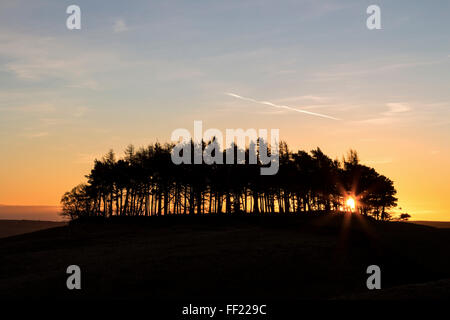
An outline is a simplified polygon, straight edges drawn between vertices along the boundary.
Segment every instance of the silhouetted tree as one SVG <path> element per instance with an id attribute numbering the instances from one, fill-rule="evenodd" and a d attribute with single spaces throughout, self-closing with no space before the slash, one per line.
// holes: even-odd
<path id="1" fill-rule="evenodd" d="M 261 140 L 252 143 L 243 151 L 233 144 L 225 150 L 220 149 L 214 137 L 211 141 L 192 142 L 188 144 L 192 164 L 175 165 L 171 160 L 171 153 L 175 144 L 155 144 L 137 150 L 131 145 L 126 148 L 124 158 L 117 160 L 112 150 L 100 160 L 95 160 L 86 184 L 77 186 L 61 198 L 63 214 L 73 219 L 84 216 L 143 216 L 181 214 L 187 215 L 197 214 L 252 213 L 256 214 L 273 213 L 330 212 L 343 210 L 346 197 L 353 196 L 356 200 L 358 212 L 365 215 L 371 215 L 378 219 L 385 220 L 389 218 L 388 210 L 396 205 L 395 189 L 392 181 L 371 168 L 361 164 L 356 151 L 350 150 L 346 158 L 341 161 L 331 159 L 318 148 L 308 152 L 303 151 L 291 152 L 285 142 L 279 142 L 279 170 L 277 175 L 269 176 L 260 175 L 261 163 L 249 164 L 250 150 L 258 150 L 265 142 Z M 194 148 L 213 150 L 212 156 L 222 160 L 222 164 L 194 164 Z M 226 154 L 234 152 L 234 164 L 225 164 Z M 237 164 L 238 154 L 245 155 L 245 163 Z M 270 146 L 266 146 L 270 154 Z"/>

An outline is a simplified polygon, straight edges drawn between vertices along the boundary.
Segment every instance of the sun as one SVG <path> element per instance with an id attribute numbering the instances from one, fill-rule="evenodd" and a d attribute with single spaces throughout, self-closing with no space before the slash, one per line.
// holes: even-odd
<path id="1" fill-rule="evenodd" d="M 351 197 L 350 197 L 346 200 L 346 204 L 348 208 L 351 208 L 349 209 L 353 212 L 355 208 L 355 200 Z"/>

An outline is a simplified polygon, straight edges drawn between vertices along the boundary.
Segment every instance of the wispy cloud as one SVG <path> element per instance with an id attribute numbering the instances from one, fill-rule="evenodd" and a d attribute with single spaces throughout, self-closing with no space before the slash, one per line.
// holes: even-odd
<path id="1" fill-rule="evenodd" d="M 359 123 L 380 124 L 380 125 L 387 124 L 394 122 L 399 119 L 398 116 L 402 114 L 410 111 L 411 109 L 408 103 L 396 102 L 389 102 L 391 103 L 386 103 L 388 110 L 384 112 L 382 112 L 380 116 L 373 118 L 360 121 L 358 121 Z"/>
<path id="2" fill-rule="evenodd" d="M 124 32 L 129 30 L 129 29 L 125 21 L 126 20 L 119 18 L 121 19 L 117 19 L 114 23 L 113 30 L 115 33 L 119 33 Z"/>
<path id="3" fill-rule="evenodd" d="M 392 103 L 387 103 L 386 105 L 389 109 L 388 111 L 383 113 L 383 115 L 388 116 L 392 116 L 396 114 L 406 112 L 411 110 L 411 109 L 409 105 L 405 103 L 391 102 Z"/>
<path id="4" fill-rule="evenodd" d="M 314 80 L 326 80 L 324 81 L 342 79 L 352 77 L 365 76 L 375 74 L 385 74 L 391 71 L 418 67 L 422 66 L 426 66 L 438 64 L 444 62 L 441 58 L 440 60 L 421 61 L 417 61 L 401 63 L 397 63 L 382 65 L 375 65 L 369 68 L 357 68 L 352 64 L 342 64 L 336 65 L 335 70 L 324 72 L 320 72 L 313 74 Z M 365 64 L 371 64 L 369 61 Z"/>
<path id="5" fill-rule="evenodd" d="M 68 85 L 67 87 L 69 88 L 88 89 L 95 90 L 99 90 L 100 88 L 100 87 L 97 81 L 93 80 L 86 80 L 86 81 L 78 83 Z"/>
<path id="6" fill-rule="evenodd" d="M 89 110 L 89 108 L 82 106 L 80 107 L 76 107 L 73 113 L 73 116 L 77 118 L 83 117 Z"/>
<path id="7" fill-rule="evenodd" d="M 47 132 L 26 132 L 28 133 L 23 133 L 22 136 L 28 138 L 39 138 L 44 137 L 49 135 L 49 133 Z"/>
<path id="8" fill-rule="evenodd" d="M 311 101 L 319 103 L 326 102 L 330 100 L 330 98 L 329 97 L 314 95 L 303 95 L 299 96 L 296 96 L 279 99 L 276 100 L 279 102 L 287 102 L 306 101 Z"/>
<path id="9" fill-rule="evenodd" d="M 98 153 L 78 153 L 75 158 L 74 163 L 81 164 L 89 164 L 93 163 L 95 159 L 101 159 L 102 157 L 102 155 Z"/>
<path id="10" fill-rule="evenodd" d="M 9 63 L 6 66 L 7 70 L 15 74 L 19 78 L 29 80 L 39 80 L 45 77 L 57 77 L 67 73 L 73 66 L 71 63 L 60 59 L 49 59 L 42 57 L 38 58 L 34 58 L 27 60 L 21 60 Z"/>
<path id="11" fill-rule="evenodd" d="M 274 103 L 267 101 L 259 101 L 254 99 L 241 96 L 234 93 L 225 93 L 228 95 L 235 98 L 242 100 L 265 105 L 281 109 L 284 109 L 297 112 L 306 114 L 318 117 L 326 118 L 334 120 L 340 120 L 340 119 L 330 116 L 324 114 L 316 113 L 300 109 L 297 109 L 289 106 L 283 105 L 274 104 Z"/>
<path id="12" fill-rule="evenodd" d="M 14 111 L 23 112 L 21 113 L 43 114 L 54 113 L 56 109 L 54 105 L 50 103 L 44 103 L 39 103 L 23 105 L 15 107 L 6 107 L 0 108 L 0 110 Z"/>
<path id="13" fill-rule="evenodd" d="M 40 121 L 41 122 L 43 126 L 53 126 L 58 125 L 65 122 L 65 119 L 57 118 L 41 118 Z"/>
<path id="14" fill-rule="evenodd" d="M 378 159 L 369 160 L 363 161 L 367 164 L 374 165 L 381 165 L 393 163 L 395 161 L 391 158 L 382 158 Z"/>
<path id="15" fill-rule="evenodd" d="M 95 47 L 85 51 L 74 43 L 68 43 L 64 39 L 60 39 L 49 37 L 32 36 L 25 34 L 12 31 L 8 32 L 0 31 L 0 56 L 7 58 L 1 67 L 5 70 L 21 80 L 35 82 L 39 82 L 51 79 L 64 80 L 60 82 L 66 87 L 97 89 L 99 84 L 93 79 L 95 73 L 106 69 L 120 61 L 116 53 L 109 52 L 105 50 L 99 50 Z"/>

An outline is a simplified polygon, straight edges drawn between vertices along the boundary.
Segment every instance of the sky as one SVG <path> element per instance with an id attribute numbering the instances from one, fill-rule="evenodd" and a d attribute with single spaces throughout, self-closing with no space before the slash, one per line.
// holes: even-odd
<path id="1" fill-rule="evenodd" d="M 95 158 L 99 158 L 113 148 L 120 157 L 127 145 L 144 146 L 154 142 L 169 142 L 172 131 L 178 128 L 193 130 L 193 120 L 202 120 L 204 128 L 280 129 L 280 137 L 294 149 L 310 150 L 319 146 L 329 157 L 342 159 L 350 148 L 358 150 L 361 161 L 393 180 L 398 192 L 399 206 L 416 220 L 450 221 L 449 185 L 450 177 L 450 1 L 363 1 L 265 0 L 131 1 L 44 1 L 1 0 L 0 5 L 0 205 L 16 206 L 57 206 L 63 193 L 86 179 Z M 381 9 L 381 30 L 369 30 L 366 25 L 367 7 L 376 3 Z M 74 3 L 81 8 L 81 30 L 68 30 L 66 8 Z M 328 118 L 291 110 L 298 109 L 329 116 Z M 264 101 L 288 109 L 257 102 Z"/>

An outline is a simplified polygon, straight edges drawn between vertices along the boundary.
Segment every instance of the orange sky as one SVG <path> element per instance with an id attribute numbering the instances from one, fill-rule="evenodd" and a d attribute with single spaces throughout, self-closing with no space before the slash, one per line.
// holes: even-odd
<path id="1" fill-rule="evenodd" d="M 446 196 L 450 190 L 446 182 L 450 180 L 450 169 L 445 164 L 450 162 L 450 155 L 446 147 L 430 140 L 427 136 L 413 128 L 408 129 L 407 140 L 404 133 L 400 135 L 396 126 L 387 130 L 385 126 L 381 135 L 379 126 L 369 127 L 348 121 L 328 121 L 328 131 L 311 124 L 311 119 L 302 119 L 287 112 L 278 115 L 268 121 L 263 114 L 259 120 L 249 112 L 241 112 L 239 120 L 219 114 L 210 114 L 204 125 L 205 129 L 215 127 L 207 123 L 218 123 L 217 118 L 227 123 L 226 127 L 216 126 L 220 129 L 236 128 L 248 122 L 255 124 L 255 128 L 280 127 L 280 138 L 286 141 L 292 149 L 310 150 L 318 146 L 332 158 L 342 158 L 351 147 L 359 152 L 362 163 L 372 166 L 379 172 L 387 176 L 393 180 L 398 191 L 399 207 L 412 215 L 414 220 L 427 220 L 450 221 L 450 207 L 446 200 Z M 158 139 L 145 139 L 138 136 L 152 136 L 152 129 L 147 129 L 147 134 L 138 129 L 133 132 L 130 138 L 112 137 L 102 134 L 92 137 L 78 137 L 74 142 L 82 140 L 87 144 L 81 145 L 66 143 L 65 139 L 57 136 L 39 138 L 28 143 L 16 144 L 2 159 L 0 193 L 0 203 L 4 205 L 58 205 L 62 194 L 77 184 L 85 181 L 84 175 L 89 174 L 94 158 L 99 158 L 111 148 L 115 149 L 119 156 L 123 156 L 123 150 L 128 143 L 133 143 L 137 146 L 144 146 L 146 142 L 161 141 L 169 141 L 170 133 L 168 127 Z M 197 115 L 192 115 L 192 122 L 188 121 L 179 125 L 193 132 L 193 121 Z M 247 110 L 245 102 L 235 101 L 238 106 Z M 322 121 L 314 119 L 313 122 Z"/>

